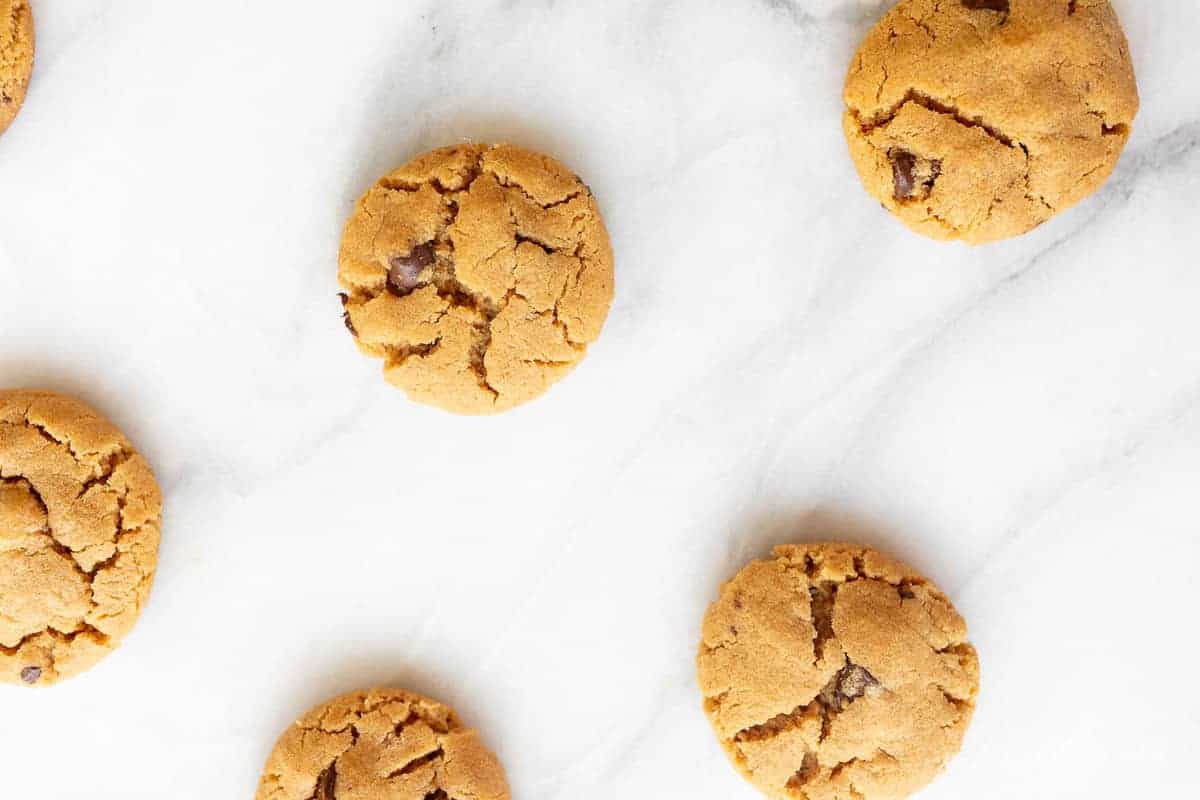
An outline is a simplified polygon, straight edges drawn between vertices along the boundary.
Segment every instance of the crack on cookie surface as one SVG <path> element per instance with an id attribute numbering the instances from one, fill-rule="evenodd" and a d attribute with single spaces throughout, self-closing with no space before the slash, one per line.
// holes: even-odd
<path id="1" fill-rule="evenodd" d="M 435 765 L 441 761 L 445 755 L 443 750 L 440 746 L 432 752 L 414 759 L 400 768 L 390 773 L 386 777 L 389 779 L 412 774 L 424 767 L 431 764 Z"/>
<path id="2" fill-rule="evenodd" d="M 943 101 L 910 86 L 902 99 L 891 107 L 869 119 L 863 120 L 856 109 L 850 109 L 858 120 L 860 130 L 865 136 L 891 123 L 908 103 L 919 106 L 927 110 L 952 119 L 962 126 L 981 130 L 993 139 L 1007 147 L 1015 147 L 1018 142 L 995 126 L 986 122 L 981 115 L 966 115 L 955 104 Z"/>
<path id="3" fill-rule="evenodd" d="M 336 800 L 337 771 L 336 762 L 323 770 L 317 778 L 313 793 L 310 800 Z"/>
<path id="4" fill-rule="evenodd" d="M 960 0 L 963 6 L 969 10 L 983 10 L 997 12 L 1005 16 L 1010 12 L 1010 4 L 1009 0 Z"/>
<path id="5" fill-rule="evenodd" d="M 804 754 L 800 767 L 787 781 L 786 788 L 795 791 L 801 789 L 820 775 L 821 769 L 816 752 L 808 751 Z"/>
<path id="6" fill-rule="evenodd" d="M 778 715 L 762 723 L 745 728 L 737 733 L 731 741 L 740 743 L 749 742 L 763 742 L 777 737 L 783 733 L 797 729 L 807 720 L 814 719 L 820 716 L 821 712 L 819 698 L 796 708 L 793 711 Z"/>
<path id="7" fill-rule="evenodd" d="M 825 648 L 827 643 L 836 639 L 832 620 L 837 591 L 837 584 L 831 581 L 821 581 L 809 586 L 810 606 L 815 633 L 813 642 L 814 654 L 814 666 L 822 660 L 825 654 Z"/>

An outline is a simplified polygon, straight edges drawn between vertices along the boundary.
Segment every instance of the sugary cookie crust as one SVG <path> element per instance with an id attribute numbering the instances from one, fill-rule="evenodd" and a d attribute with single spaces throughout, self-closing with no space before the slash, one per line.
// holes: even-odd
<path id="1" fill-rule="evenodd" d="M 1129 137 L 1139 100 L 1127 42 L 1109 0 L 901 0 L 867 36 L 853 60 L 845 85 L 844 130 L 854 162 L 867 190 L 914 231 L 936 239 L 961 239 L 974 245 L 1024 233 L 1073 205 L 1101 186 L 1111 173 Z"/>
<path id="2" fill-rule="evenodd" d="M 19 111 L 24 99 L 32 71 L 34 56 L 34 28 L 31 10 L 27 0 L 0 0 L 0 133 L 7 129 Z"/>
<path id="3" fill-rule="evenodd" d="M 43 687 L 82 672 L 108 654 L 132 628 L 148 596 L 155 570 L 160 533 L 161 495 L 150 468 L 118 430 L 82 403 L 44 391 L 0 391 L 0 681 Z"/>
<path id="4" fill-rule="evenodd" d="M 906 797 L 932 780 L 958 750 L 974 709 L 979 677 L 976 652 L 966 641 L 966 625 L 946 597 L 934 586 L 904 564 L 867 548 L 837 543 L 777 547 L 771 560 L 753 562 L 726 584 L 704 618 L 697 673 L 708 716 L 721 743 L 738 769 L 767 796 L 792 800 L 888 800 Z"/>
<path id="5" fill-rule="evenodd" d="M 255 800 L 508 800 L 510 795 L 502 767 L 473 730 L 465 729 L 451 709 L 432 700 L 401 690 L 381 689 L 344 695 L 313 709 L 281 736 L 267 762 Z"/>
<path id="6" fill-rule="evenodd" d="M 576 365 L 599 334 L 613 296 L 613 258 L 608 236 L 592 193 L 578 178 L 555 160 L 510 145 L 467 145 L 442 148 L 420 157 L 380 180 L 360 199 L 344 230 L 339 262 L 346 325 L 365 354 L 384 359 L 384 376 L 415 400 L 460 414 L 500 413 L 541 394 Z"/>

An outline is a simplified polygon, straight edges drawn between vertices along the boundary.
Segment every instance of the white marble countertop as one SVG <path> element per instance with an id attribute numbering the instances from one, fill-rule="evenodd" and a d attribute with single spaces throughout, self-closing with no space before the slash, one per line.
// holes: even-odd
<path id="1" fill-rule="evenodd" d="M 37 0 L 38 62 L 26 108 L 0 143 L 0 382 L 76 393 L 111 417 L 152 460 L 166 491 L 166 523 L 153 599 L 123 648 L 86 675 L 43 693 L 0 688 L 0 782 L 9 798 L 250 798 L 273 739 L 299 712 L 337 692 L 378 684 L 403 685 L 452 702 L 504 759 L 517 800 L 755 799 L 726 763 L 704 719 L 692 669 L 700 618 L 719 581 L 778 541 L 845 536 L 891 549 L 939 581 L 967 617 L 984 666 L 981 702 L 963 753 L 922 798 L 1196 797 L 1200 720 L 1196 624 L 1200 588 L 1200 17 L 1192 0 L 1117 1 L 1138 68 L 1144 110 L 1114 179 L 1098 195 L 1024 239 L 982 249 L 932 244 L 905 231 L 861 190 L 840 138 L 840 83 L 854 45 L 888 3 L 878 0 L 403 2 Z M 617 298 L 604 335 L 579 370 L 542 400 L 496 419 L 461 419 L 406 402 L 355 349 L 341 325 L 334 266 L 341 225 L 355 198 L 376 177 L 422 149 L 465 138 L 514 141 L 558 156 L 590 182 L 606 214 L 617 255 Z"/>

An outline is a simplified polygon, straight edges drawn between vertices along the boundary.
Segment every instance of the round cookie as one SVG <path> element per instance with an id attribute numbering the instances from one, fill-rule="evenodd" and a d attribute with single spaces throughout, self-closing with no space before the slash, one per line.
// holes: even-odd
<path id="1" fill-rule="evenodd" d="M 281 735 L 267 761 L 256 795 L 256 800 L 508 800 L 510 795 L 503 769 L 492 752 L 487 749 L 475 731 L 464 728 L 453 710 L 437 702 L 402 690 L 380 689 L 341 696 L 313 709 Z"/>
<path id="2" fill-rule="evenodd" d="M 414 400 L 460 414 L 500 413 L 538 396 L 575 367 L 602 329 L 613 295 L 613 255 L 606 230 L 590 189 L 556 160 L 512 146 L 467 144 L 439 149 L 419 157 L 375 183 L 358 202 L 344 230 L 338 263 L 345 323 L 364 354 L 384 359 L 384 376 Z"/>
<path id="3" fill-rule="evenodd" d="M 132 628 L 148 596 L 155 571 L 160 533 L 161 493 L 148 465 L 116 428 L 81 402 L 46 392 L 0 390 L 0 681 L 42 687 L 85 671 L 113 650 Z"/>
<path id="4" fill-rule="evenodd" d="M 741 773 L 768 797 L 792 800 L 899 800 L 929 783 L 959 749 L 973 712 L 979 677 L 977 653 L 966 641 L 966 625 L 942 592 L 906 565 L 867 548 L 836 543 L 776 547 L 773 559 L 751 563 L 725 585 L 705 616 L 697 667 L 707 714 L 723 747 Z"/>
<path id="5" fill-rule="evenodd" d="M 0 133 L 4 132 L 15 118 L 23 102 L 32 71 L 34 55 L 34 30 L 32 14 L 28 0 L 0 0 Z"/>
<path id="6" fill-rule="evenodd" d="M 844 88 L 844 130 L 854 163 L 868 192 L 913 230 L 931 238 L 980 244 L 1023 234 L 1083 199 L 1106 182 L 1126 144 L 1140 102 L 1125 35 L 1108 0 L 901 0 L 870 32 L 854 57 Z"/>

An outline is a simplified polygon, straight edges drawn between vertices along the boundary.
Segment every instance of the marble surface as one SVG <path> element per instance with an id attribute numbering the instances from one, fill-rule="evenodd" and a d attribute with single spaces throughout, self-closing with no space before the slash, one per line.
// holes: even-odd
<path id="1" fill-rule="evenodd" d="M 505 760 L 517 800 L 756 798 L 725 762 L 702 714 L 692 668 L 701 615 L 720 581 L 774 542 L 846 536 L 893 550 L 943 584 L 969 621 L 984 667 L 981 703 L 963 753 L 921 798 L 1195 797 L 1200 720 L 1195 613 L 1200 606 L 1200 47 L 1200 19 L 1191 0 L 1116 0 L 1134 52 L 1144 102 L 1131 145 L 1109 185 L 1079 207 L 1023 239 L 981 249 L 932 244 L 907 233 L 861 191 L 841 142 L 839 85 L 856 42 L 888 4 L 879 0 L 477 2 L 356 0 L 339 3 L 36 0 L 39 58 L 26 109 L 0 143 L 0 383 L 74 392 L 114 418 L 154 463 L 167 497 L 158 584 L 140 625 L 117 653 L 87 675 L 44 693 L 0 688 L 0 762 L 5 796 L 47 798 L 249 798 L 274 737 L 302 710 L 334 693 L 379 683 L 408 686 L 454 703 Z M 590 182 L 606 214 L 617 254 L 618 294 L 605 333 L 581 368 L 543 400 L 497 419 L 460 419 L 405 402 L 356 351 L 341 325 L 334 266 L 340 227 L 356 196 L 376 177 L 422 149 L 465 138 L 510 140 L 557 155 Z"/>

